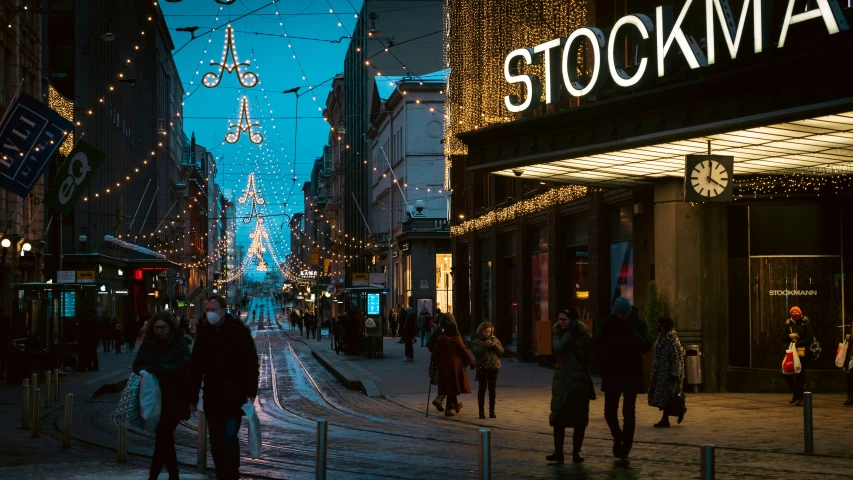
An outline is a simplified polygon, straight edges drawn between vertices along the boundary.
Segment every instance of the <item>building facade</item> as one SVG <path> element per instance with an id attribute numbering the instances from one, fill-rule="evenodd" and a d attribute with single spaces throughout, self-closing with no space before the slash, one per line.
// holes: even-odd
<path id="1" fill-rule="evenodd" d="M 806 4 L 771 10 L 765 3 L 726 20 L 721 11 L 683 2 L 659 9 L 658 18 L 686 18 L 683 23 L 652 22 L 657 5 L 649 2 L 586 2 L 564 13 L 569 23 L 556 28 L 534 14 L 543 1 L 512 12 L 489 0 L 446 3 L 452 31 L 447 58 L 452 71 L 448 88 L 448 175 L 453 191 L 454 302 L 458 318 L 470 328 L 481 320 L 492 320 L 503 343 L 527 357 L 538 357 L 540 321 L 549 326 L 561 309 L 577 306 L 593 328 L 606 316 L 615 297 L 627 296 L 642 314 L 652 280 L 661 292 L 684 345 L 699 346 L 705 391 L 785 391 L 779 364 L 786 347 L 783 337 L 788 308 L 798 304 L 810 318 L 819 344 L 832 347 L 850 330 L 846 306 L 852 300 L 845 282 L 850 226 L 842 213 L 850 207 L 851 91 L 835 70 L 837 57 L 853 50 L 849 5 L 824 5 L 806 14 Z M 809 386 L 824 391 L 843 388 L 843 374 L 834 368 L 832 353 L 815 360 Z M 800 89 L 780 80 L 795 65 L 806 65 L 810 77 L 822 79 L 820 88 Z M 472 43 L 473 26 L 486 10 L 507 20 L 491 24 L 480 47 Z M 545 75 L 544 62 L 559 65 L 566 75 Z M 457 52 L 473 47 L 475 61 L 467 64 Z M 583 38 L 595 38 L 599 48 L 577 47 Z M 576 31 L 567 47 L 560 39 Z M 650 27 L 664 30 L 647 36 Z"/>

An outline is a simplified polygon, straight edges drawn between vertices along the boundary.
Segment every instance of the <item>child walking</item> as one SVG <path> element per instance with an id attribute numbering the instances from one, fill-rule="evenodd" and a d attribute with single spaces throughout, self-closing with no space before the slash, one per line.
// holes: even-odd
<path id="1" fill-rule="evenodd" d="M 477 334 L 470 345 L 476 361 L 476 379 L 479 385 L 478 394 L 479 418 L 485 418 L 484 406 L 486 389 L 488 388 L 489 396 L 489 418 L 496 418 L 495 411 L 496 382 L 500 367 L 500 356 L 504 354 L 504 350 L 500 341 L 494 335 L 494 326 L 489 322 L 482 322 L 477 329 Z"/>

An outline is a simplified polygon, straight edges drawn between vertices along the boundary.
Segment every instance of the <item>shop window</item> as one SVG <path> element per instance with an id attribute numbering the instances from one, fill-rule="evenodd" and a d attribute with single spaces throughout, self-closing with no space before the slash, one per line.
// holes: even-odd
<path id="1" fill-rule="evenodd" d="M 612 210 L 610 218 L 610 238 L 611 242 L 610 249 L 611 293 L 610 303 L 612 304 L 618 297 L 625 296 L 633 305 L 634 301 L 633 288 L 634 281 L 633 274 L 633 244 L 632 240 L 633 224 L 633 207 L 629 205 Z"/>
<path id="2" fill-rule="evenodd" d="M 404 283 L 405 305 L 407 307 L 412 305 L 412 296 L 411 263 L 411 255 L 404 255 L 403 259 L 404 261 Z"/>
<path id="3" fill-rule="evenodd" d="M 531 340 L 531 350 L 537 353 L 538 347 L 533 339 L 537 338 L 538 321 L 550 321 L 548 307 L 549 297 L 548 266 L 548 258 L 547 227 L 539 227 L 530 229 L 531 259 L 531 278 L 530 287 L 532 291 L 532 319 L 529 336 Z"/>
<path id="4" fill-rule="evenodd" d="M 749 207 L 750 235 L 750 255 L 841 255 L 841 247 L 839 207 L 835 204 L 799 204 L 797 205 L 766 205 Z"/>
<path id="5" fill-rule="evenodd" d="M 588 232 L 588 222 L 586 216 L 573 219 L 564 219 L 561 223 L 564 227 L 564 234 L 566 241 L 565 271 L 567 275 L 568 299 L 567 304 L 578 308 L 582 316 L 587 312 L 589 296 L 589 282 L 588 277 L 589 271 Z"/>
<path id="6" fill-rule="evenodd" d="M 445 253 L 436 254 L 436 308 L 445 313 L 453 313 L 453 301 L 452 297 L 453 281 L 451 273 L 452 259 L 452 255 Z"/>

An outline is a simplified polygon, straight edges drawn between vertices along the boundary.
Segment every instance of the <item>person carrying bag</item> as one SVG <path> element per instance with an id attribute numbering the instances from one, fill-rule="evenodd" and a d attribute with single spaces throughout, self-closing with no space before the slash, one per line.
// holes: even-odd
<path id="1" fill-rule="evenodd" d="M 788 345 L 783 362 L 783 373 L 792 393 L 792 397 L 788 404 L 802 407 L 805 388 L 805 373 L 813 354 L 810 348 L 814 340 L 814 336 L 810 321 L 798 306 L 793 306 L 789 311 L 790 316 L 786 321 L 781 339 L 783 344 Z"/>

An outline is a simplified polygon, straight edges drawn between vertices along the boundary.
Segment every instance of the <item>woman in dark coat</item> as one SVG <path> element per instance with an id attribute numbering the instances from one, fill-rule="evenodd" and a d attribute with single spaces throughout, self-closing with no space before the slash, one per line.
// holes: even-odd
<path id="1" fill-rule="evenodd" d="M 431 360 L 435 363 L 438 375 L 438 395 L 446 395 L 447 399 L 445 411 L 445 416 L 453 416 L 461 410 L 463 406 L 457 399 L 457 395 L 464 393 L 471 393 L 470 384 L 464 367 L 469 366 L 474 369 L 475 362 L 466 348 L 458 332 L 456 324 L 450 323 L 445 326 L 444 331 L 437 341 L 432 353 Z"/>
<path id="2" fill-rule="evenodd" d="M 161 417 L 156 428 L 155 448 L 149 475 L 149 479 L 157 479 L 165 463 L 170 480 L 178 480 L 179 472 L 174 443 L 174 431 L 179 422 L 189 418 L 189 406 L 185 386 L 187 380 L 190 361 L 190 350 L 172 315 L 166 312 L 159 312 L 152 318 L 133 365 L 134 372 L 138 374 L 143 370 L 157 376 L 161 391 Z"/>
<path id="3" fill-rule="evenodd" d="M 659 321 L 660 329 L 660 334 L 653 348 L 653 359 L 648 397 L 649 406 L 657 407 L 664 412 L 660 422 L 653 426 L 660 428 L 666 428 L 670 426 L 669 415 L 677 416 L 679 425 L 682 421 L 687 408 L 673 410 L 673 399 L 681 393 L 684 379 L 684 360 L 682 348 L 677 334 L 674 328 L 674 321 L 669 317 L 661 317 Z"/>
<path id="4" fill-rule="evenodd" d="M 592 353 L 591 334 L 586 325 L 579 321 L 577 310 L 573 308 L 560 313 L 558 319 L 552 330 L 552 349 L 557 358 L 552 384 L 551 414 L 548 422 L 554 429 L 555 454 L 545 457 L 549 461 L 563 464 L 564 458 L 563 448 L 566 428 L 573 428 L 573 463 L 580 463 L 584 461 L 581 452 L 585 431 L 589 421 L 589 412 L 590 400 L 594 398 L 594 388 L 589 372 L 589 364 Z"/>

